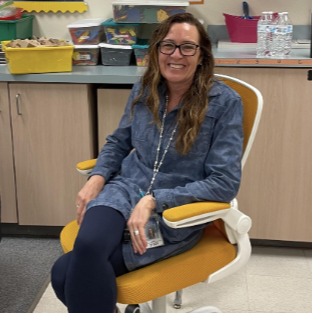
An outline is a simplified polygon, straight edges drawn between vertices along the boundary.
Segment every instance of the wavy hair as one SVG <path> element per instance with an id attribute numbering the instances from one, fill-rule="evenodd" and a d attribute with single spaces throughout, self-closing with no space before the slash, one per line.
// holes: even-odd
<path id="1" fill-rule="evenodd" d="M 149 55 L 149 64 L 142 78 L 142 83 L 140 93 L 133 101 L 131 110 L 133 115 L 134 106 L 142 97 L 146 88 L 148 88 L 148 93 L 145 100 L 147 106 L 152 113 L 154 118 L 153 123 L 154 121 L 159 128 L 161 124 L 158 110 L 160 103 L 158 89 L 159 84 L 166 80 L 161 76 L 158 60 L 158 43 L 163 40 L 168 33 L 172 24 L 177 23 L 187 23 L 195 26 L 198 30 L 200 41 L 200 58 L 202 58 L 202 64 L 198 66 L 194 75 L 193 82 L 188 90 L 184 94 L 182 98 L 182 106 L 179 110 L 177 118 L 178 126 L 178 130 L 176 140 L 176 150 L 183 155 L 188 154 L 194 142 L 204 120 L 206 111 L 208 106 L 208 92 L 212 85 L 214 66 L 214 59 L 212 53 L 212 49 L 211 42 L 203 26 L 192 14 L 186 13 L 182 13 L 171 16 L 161 23 L 153 33 L 148 51 Z"/>

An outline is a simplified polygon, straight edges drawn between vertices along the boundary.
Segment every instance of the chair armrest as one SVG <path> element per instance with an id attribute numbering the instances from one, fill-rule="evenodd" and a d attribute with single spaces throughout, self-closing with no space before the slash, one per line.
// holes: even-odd
<path id="1" fill-rule="evenodd" d="M 237 202 L 235 199 L 230 203 L 208 202 L 201 202 L 180 206 L 167 210 L 163 212 L 163 220 L 169 227 L 174 228 L 180 228 L 193 226 L 213 221 L 218 219 L 222 219 L 226 224 L 228 226 L 239 234 L 246 234 L 250 229 L 252 223 L 250 217 L 246 215 L 239 211 L 237 206 Z"/>
<path id="2" fill-rule="evenodd" d="M 167 225 L 173 228 L 179 228 L 192 226 L 205 223 L 209 221 L 217 214 L 225 214 L 230 209 L 231 205 L 230 203 L 212 202 L 195 202 L 197 203 L 186 204 L 188 205 L 179 206 L 163 211 L 163 219 Z"/>
<path id="3" fill-rule="evenodd" d="M 93 160 L 89 160 L 78 163 L 76 166 L 77 171 L 81 174 L 85 176 L 89 176 L 89 174 L 93 171 L 91 170 L 95 167 L 97 159 L 91 159 Z"/>

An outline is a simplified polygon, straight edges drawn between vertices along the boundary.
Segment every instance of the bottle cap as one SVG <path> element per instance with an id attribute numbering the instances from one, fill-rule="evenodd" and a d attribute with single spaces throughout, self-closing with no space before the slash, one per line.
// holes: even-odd
<path id="1" fill-rule="evenodd" d="M 282 12 L 282 14 L 288 14 L 288 12 Z"/>
<path id="2" fill-rule="evenodd" d="M 263 14 L 267 14 L 269 12 L 265 11 L 263 12 L 261 13 Z"/>
<path id="3" fill-rule="evenodd" d="M 285 13 L 278 13 L 278 15 L 283 15 Z"/>
<path id="4" fill-rule="evenodd" d="M 272 14 L 273 14 L 273 11 L 270 11 L 267 13 Z"/>

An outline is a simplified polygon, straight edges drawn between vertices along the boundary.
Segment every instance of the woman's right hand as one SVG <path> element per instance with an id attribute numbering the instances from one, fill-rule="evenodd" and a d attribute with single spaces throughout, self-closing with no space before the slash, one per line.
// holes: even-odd
<path id="1" fill-rule="evenodd" d="M 86 211 L 86 207 L 88 203 L 92 200 L 97 197 L 97 196 L 103 188 L 105 183 L 105 178 L 99 175 L 94 175 L 87 181 L 83 188 L 79 191 L 76 202 L 77 214 L 77 222 L 79 226 L 80 226 L 83 220 Z"/>

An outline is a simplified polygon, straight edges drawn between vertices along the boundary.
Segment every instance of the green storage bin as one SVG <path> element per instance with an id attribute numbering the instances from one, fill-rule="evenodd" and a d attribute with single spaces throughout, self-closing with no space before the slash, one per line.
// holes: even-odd
<path id="1" fill-rule="evenodd" d="M 31 38 L 33 34 L 33 23 L 34 15 L 23 15 L 21 19 L 17 20 L 0 20 L 0 41 L 5 41 L 9 40 L 22 39 Z"/>

